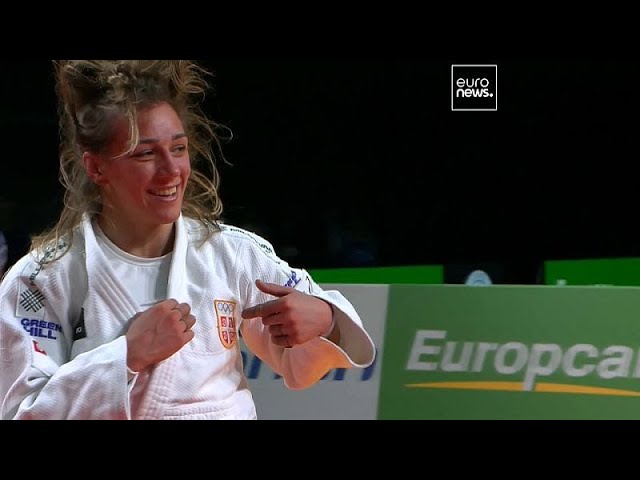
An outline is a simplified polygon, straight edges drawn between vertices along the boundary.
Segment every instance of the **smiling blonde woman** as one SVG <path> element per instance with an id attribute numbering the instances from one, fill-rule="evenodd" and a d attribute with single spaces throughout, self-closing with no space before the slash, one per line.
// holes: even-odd
<path id="1" fill-rule="evenodd" d="M 268 241 L 248 231 L 221 223 L 222 204 L 217 192 L 218 176 L 212 151 L 220 145 L 216 133 L 219 127 L 204 116 L 198 105 L 208 88 L 207 73 L 192 61 L 54 61 L 61 127 L 60 177 L 65 189 L 65 206 L 55 227 L 34 239 L 31 252 L 15 264 L 0 287 L 0 415 L 4 419 L 256 419 L 256 409 L 245 377 L 238 342 L 239 333 L 252 351 L 281 375 L 291 390 L 311 387 L 332 368 L 368 367 L 374 360 L 375 348 L 354 307 L 337 291 L 323 291 L 304 269 L 293 268 L 279 258 Z"/>

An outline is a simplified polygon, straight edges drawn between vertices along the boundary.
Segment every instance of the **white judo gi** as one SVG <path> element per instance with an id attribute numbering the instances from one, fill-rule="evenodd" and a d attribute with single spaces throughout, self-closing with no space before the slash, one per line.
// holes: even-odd
<path id="1" fill-rule="evenodd" d="M 225 225 L 202 245 L 206 230 L 200 223 L 181 216 L 177 223 L 166 297 L 189 303 L 197 320 L 193 330 L 196 336 L 174 355 L 128 380 L 126 367 L 127 347 L 124 335 L 130 319 L 141 309 L 115 275 L 97 241 L 90 219 L 86 218 L 75 234 L 70 251 L 56 262 L 42 266 L 29 254 L 17 262 L 0 285 L 0 419 L 251 419 L 256 417 L 255 406 L 243 372 L 241 355 L 237 339 L 239 329 L 249 349 L 282 376 L 289 389 L 300 389 L 312 386 L 332 368 L 367 367 L 374 361 L 375 347 L 353 306 L 338 291 L 323 291 L 304 270 L 292 268 L 276 256 L 271 245 L 261 237 L 238 228 Z M 254 279 L 289 286 L 332 303 L 341 338 L 339 346 L 321 337 L 288 349 L 272 344 L 268 330 L 259 319 L 243 320 L 240 315 L 243 309 L 274 298 L 256 289 Z"/>

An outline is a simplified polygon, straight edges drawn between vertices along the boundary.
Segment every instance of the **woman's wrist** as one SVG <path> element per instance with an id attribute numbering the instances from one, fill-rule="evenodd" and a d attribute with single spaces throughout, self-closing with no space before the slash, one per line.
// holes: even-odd
<path id="1" fill-rule="evenodd" d="M 325 338 L 329 337 L 333 331 L 336 325 L 336 321 L 334 316 L 332 319 L 332 322 L 330 328 L 324 333 L 321 336 Z"/>

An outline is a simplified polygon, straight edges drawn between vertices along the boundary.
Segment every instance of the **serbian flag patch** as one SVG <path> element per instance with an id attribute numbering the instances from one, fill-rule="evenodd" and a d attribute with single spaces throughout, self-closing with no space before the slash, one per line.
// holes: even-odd
<path id="1" fill-rule="evenodd" d="M 226 349 L 230 349 L 235 345 L 237 338 L 236 321 L 235 317 L 236 311 L 236 302 L 224 300 L 214 300 L 214 304 L 217 321 L 217 326 L 220 340 Z"/>

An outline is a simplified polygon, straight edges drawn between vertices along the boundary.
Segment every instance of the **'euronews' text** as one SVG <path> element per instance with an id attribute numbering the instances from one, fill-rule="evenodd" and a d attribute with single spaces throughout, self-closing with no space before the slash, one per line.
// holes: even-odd
<path id="1" fill-rule="evenodd" d="M 471 79 L 459 78 L 456 82 L 457 89 L 456 92 L 456 98 L 463 97 L 493 97 L 493 93 L 490 93 L 488 88 L 490 84 L 489 80 L 486 78 L 475 78 Z"/>

